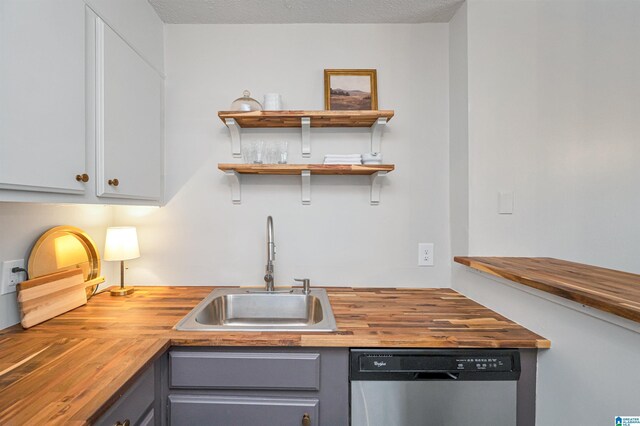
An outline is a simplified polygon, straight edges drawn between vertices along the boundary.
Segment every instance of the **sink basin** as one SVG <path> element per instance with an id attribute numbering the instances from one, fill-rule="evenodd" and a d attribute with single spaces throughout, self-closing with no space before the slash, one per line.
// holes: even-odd
<path id="1" fill-rule="evenodd" d="M 331 332 L 337 330 L 336 324 L 326 291 L 322 289 L 312 289 L 309 294 L 305 294 L 300 290 L 278 290 L 271 292 L 255 289 L 229 288 L 220 288 L 213 291 L 176 325 L 176 330 L 195 331 L 300 331 Z"/>

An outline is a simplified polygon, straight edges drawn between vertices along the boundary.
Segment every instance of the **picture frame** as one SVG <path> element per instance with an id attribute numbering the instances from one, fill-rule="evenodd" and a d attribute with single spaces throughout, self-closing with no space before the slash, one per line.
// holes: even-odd
<path id="1" fill-rule="evenodd" d="M 324 75 L 325 97 L 325 110 L 378 110 L 377 82 L 377 73 L 376 69 L 324 69 Z"/>

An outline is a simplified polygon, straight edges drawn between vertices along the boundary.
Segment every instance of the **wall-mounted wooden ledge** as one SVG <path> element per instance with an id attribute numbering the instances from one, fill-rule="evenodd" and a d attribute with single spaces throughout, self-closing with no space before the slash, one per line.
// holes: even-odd
<path id="1" fill-rule="evenodd" d="M 226 119 L 234 119 L 241 128 L 298 128 L 302 127 L 302 118 L 308 118 L 310 121 L 310 127 L 370 127 L 376 123 L 378 119 L 384 119 L 388 122 L 395 115 L 393 110 L 338 111 L 318 110 L 320 111 L 308 110 L 288 110 L 284 111 L 253 111 L 249 112 L 233 111 L 222 111 L 218 112 L 219 118 L 226 124 Z"/>
<path id="2" fill-rule="evenodd" d="M 240 175 L 296 175 L 301 176 L 302 184 L 302 205 L 308 205 L 311 201 L 311 175 L 366 175 L 370 177 L 371 186 L 370 203 L 377 206 L 380 202 L 380 194 L 383 181 L 388 173 L 394 170 L 395 166 L 391 164 L 379 165 L 341 165 L 307 164 L 241 164 L 219 163 L 218 168 L 225 173 L 231 187 L 232 202 L 239 205 L 241 201 L 240 186 Z"/>
<path id="3" fill-rule="evenodd" d="M 562 297 L 636 322 L 640 322 L 640 275 L 552 258 L 498 257 L 455 257 L 454 261 L 472 268 Z"/>
<path id="4" fill-rule="evenodd" d="M 287 175 L 299 175 L 306 170 L 310 171 L 312 175 L 371 175 L 378 172 L 390 172 L 394 170 L 395 166 L 391 164 L 379 165 L 337 165 L 315 164 L 249 164 L 219 163 L 218 168 L 223 171 L 234 171 L 241 174 Z"/>

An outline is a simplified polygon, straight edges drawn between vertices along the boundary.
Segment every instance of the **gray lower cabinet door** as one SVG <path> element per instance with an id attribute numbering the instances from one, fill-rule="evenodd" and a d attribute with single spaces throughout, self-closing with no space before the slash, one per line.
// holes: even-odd
<path id="1" fill-rule="evenodd" d="M 311 398 L 261 397 L 226 396 L 196 395 L 169 395 L 169 413 L 170 425 L 174 426 L 191 425 L 232 426 L 302 426 L 305 413 L 309 417 L 311 425 L 315 426 L 319 425 L 319 400 Z"/>
<path id="2" fill-rule="evenodd" d="M 155 380 L 154 367 L 152 366 L 138 379 L 105 414 L 96 422 L 96 426 L 114 426 L 117 422 L 124 423 L 127 419 L 133 425 L 138 425 L 145 420 L 153 406 L 155 395 Z"/>

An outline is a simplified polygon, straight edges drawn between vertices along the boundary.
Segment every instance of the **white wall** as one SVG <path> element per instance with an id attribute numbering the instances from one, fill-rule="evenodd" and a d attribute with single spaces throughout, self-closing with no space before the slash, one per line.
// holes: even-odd
<path id="1" fill-rule="evenodd" d="M 469 247 L 470 255 L 550 256 L 640 273 L 638 254 L 640 203 L 636 184 L 640 179 L 640 95 L 640 57 L 638 53 L 640 1 L 550 1 L 472 0 L 467 6 L 469 133 L 468 145 Z M 452 272 L 452 288 L 544 336 L 552 341 L 552 349 L 540 352 L 538 371 L 537 425 L 576 424 L 597 425 L 612 424 L 615 415 L 633 415 L 640 406 L 636 383 L 640 382 L 640 369 L 637 364 L 640 337 L 638 324 L 551 295 L 474 272 L 456 264 Z M 497 215 L 498 191 L 515 191 L 514 215 Z M 457 15 L 451 23 L 451 54 L 459 54 L 465 43 L 455 43 Z M 464 121 L 464 112 L 452 109 L 451 122 Z M 464 152 L 464 143 L 452 137 L 452 158 L 459 147 Z M 452 94 L 464 90 L 463 85 L 454 85 L 452 69 Z M 452 176 L 452 191 L 465 190 L 463 179 L 457 189 Z M 457 216 L 465 213 L 452 211 L 452 227 Z"/>
<path id="2" fill-rule="evenodd" d="M 550 256 L 639 273 L 640 203 L 637 187 L 640 176 L 640 57 L 638 53 L 640 2 L 619 0 L 533 1 L 478 0 L 470 2 L 468 9 L 470 133 L 469 182 L 470 253 L 474 255 Z M 497 215 L 497 195 L 499 191 L 515 191 L 515 210 L 513 215 Z"/>
<path id="3" fill-rule="evenodd" d="M 450 190 L 450 228 L 451 248 L 453 255 L 468 253 L 469 247 L 469 176 L 468 167 L 469 163 L 468 94 L 467 6 L 465 2 L 453 17 L 449 24 L 449 70 L 450 74 L 449 89 L 449 120 L 450 134 L 449 138 Z"/>
<path id="4" fill-rule="evenodd" d="M 615 415 L 637 415 L 640 404 L 640 395 L 637 386 L 640 381 L 640 368 L 637 363 L 640 346 L 640 324 L 592 309 L 585 309 L 580 305 L 545 293 L 503 280 L 472 272 L 458 264 L 453 271 L 454 289 L 551 340 L 552 349 L 539 351 L 538 364 L 536 424 L 541 426 L 554 425 L 613 425 Z M 585 311 L 600 317 L 596 319 Z M 625 324 L 628 329 L 615 323 Z"/>
<path id="5" fill-rule="evenodd" d="M 138 283 L 177 285 L 263 285 L 265 257 L 265 227 L 267 214 L 273 215 L 277 247 L 276 284 L 289 285 L 294 277 L 309 277 L 314 285 L 393 286 L 448 286 L 450 260 L 448 218 L 448 31 L 446 24 L 417 25 L 167 25 L 165 32 L 167 187 L 167 206 L 159 209 L 117 207 L 117 223 L 138 225 L 142 257 L 131 262 L 130 279 Z M 397 170 L 389 175 L 379 206 L 369 206 L 369 177 L 322 177 L 312 180 L 312 205 L 301 206 L 299 177 L 250 177 L 243 180 L 241 205 L 231 205 L 229 185 L 217 167 L 217 162 L 240 162 L 231 157 L 228 130 L 217 117 L 217 111 L 228 109 L 231 102 L 247 88 L 260 100 L 265 92 L 281 92 L 286 109 L 323 109 L 323 68 L 377 68 L 380 109 L 394 109 L 396 113 L 383 137 L 382 149 L 386 162 L 396 163 Z M 313 132 L 311 162 L 321 162 L 325 153 L 368 152 L 369 134 L 360 130 L 326 130 Z M 244 140 L 289 140 L 291 163 L 302 163 L 299 131 L 251 131 Z M 435 268 L 417 267 L 417 242 L 435 242 Z"/>
<path id="6" fill-rule="evenodd" d="M 69 225 L 79 227 L 87 232 L 95 242 L 102 255 L 106 228 L 110 224 L 113 215 L 112 207 L 104 206 L 74 205 L 53 205 L 22 203 L 0 203 L 0 262 L 8 260 L 24 259 L 26 265 L 32 247 L 40 235 L 52 227 L 62 225 Z M 12 293 L 5 295 L 0 295 L 0 329 L 13 325 L 19 321 L 16 293 Z M 110 283 L 116 275 L 111 273 L 112 267 L 109 262 L 102 262 L 102 272 Z"/>

